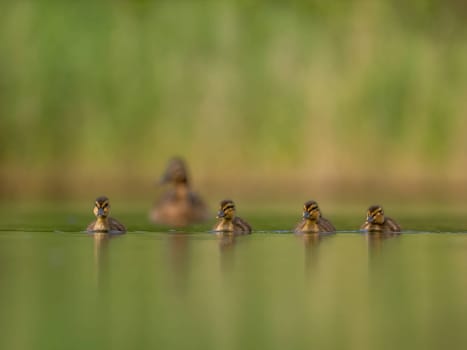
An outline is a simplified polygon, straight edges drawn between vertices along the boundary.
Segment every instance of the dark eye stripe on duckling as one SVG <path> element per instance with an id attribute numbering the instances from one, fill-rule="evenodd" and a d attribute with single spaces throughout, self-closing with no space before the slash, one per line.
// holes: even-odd
<path id="1" fill-rule="evenodd" d="M 375 216 L 379 214 L 383 214 L 383 212 L 382 208 L 378 208 L 376 209 L 371 212 L 369 212 L 370 216 Z"/>
<path id="2" fill-rule="evenodd" d="M 304 210 L 309 211 L 307 212 L 311 212 L 318 209 L 318 206 L 316 204 L 312 204 L 312 205 L 308 207 L 306 206 L 304 206 Z"/>
<path id="3" fill-rule="evenodd" d="M 221 209 L 224 211 L 226 211 L 230 209 L 234 209 L 235 207 L 234 205 L 230 204 L 229 204 Z"/>

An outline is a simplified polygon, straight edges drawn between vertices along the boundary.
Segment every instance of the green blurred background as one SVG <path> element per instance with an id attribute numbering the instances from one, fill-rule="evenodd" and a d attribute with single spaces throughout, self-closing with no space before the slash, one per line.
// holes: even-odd
<path id="1" fill-rule="evenodd" d="M 465 213 L 467 154 L 467 7 L 462 0 L 290 0 L 284 1 L 236 0 L 115 0 L 111 1 L 9 0 L 0 3 L 0 311 L 0 349 L 126 349 L 132 347 L 215 349 L 418 349 L 466 349 L 467 299 Z M 161 190 L 155 186 L 169 158 L 177 154 L 187 159 L 196 190 L 202 193 L 212 211 L 220 198 L 233 197 L 240 212 L 255 228 L 255 234 L 225 243 L 206 233 L 216 219 L 190 229 L 190 234 L 174 234 L 147 225 L 146 212 Z M 290 230 L 300 218 L 302 202 L 314 197 L 338 229 L 351 231 L 310 243 L 278 230 Z M 111 198 L 115 216 L 129 227 L 130 234 L 110 240 L 94 240 L 81 232 L 92 219 L 93 198 L 103 193 Z M 442 234 L 404 234 L 395 239 L 375 240 L 352 232 L 362 224 L 367 205 L 379 202 L 408 232 L 446 232 Z"/>
<path id="2" fill-rule="evenodd" d="M 2 199 L 88 199 L 104 193 L 112 197 L 147 201 L 154 196 L 154 184 L 171 155 L 180 155 L 188 160 L 196 189 L 215 201 L 226 196 L 244 199 L 269 200 L 340 199 L 433 200 L 460 200 L 467 195 L 465 181 L 467 141 L 467 27 L 465 2 L 455 0 L 371 1 L 249 1 L 245 0 L 165 1 L 84 1 L 25 0 L 2 2 L 0 14 L 0 194 Z"/>

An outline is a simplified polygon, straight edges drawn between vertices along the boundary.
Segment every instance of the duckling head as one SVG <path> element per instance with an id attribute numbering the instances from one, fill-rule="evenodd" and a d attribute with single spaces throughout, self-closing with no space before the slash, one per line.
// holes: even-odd
<path id="1" fill-rule="evenodd" d="M 176 184 L 188 184 L 188 172 L 185 163 L 182 158 L 176 157 L 171 159 L 168 163 L 167 167 L 160 181 L 161 184 L 173 183 Z"/>
<path id="2" fill-rule="evenodd" d="M 105 196 L 101 196 L 96 199 L 95 204 L 93 211 L 95 216 L 99 218 L 105 218 L 109 215 L 110 209 L 109 199 Z"/>
<path id="3" fill-rule="evenodd" d="M 303 218 L 309 220 L 313 221 L 317 221 L 321 216 L 321 214 L 320 210 L 316 201 L 312 200 L 309 200 L 311 201 L 307 201 L 304 205 L 303 212 Z"/>
<path id="4" fill-rule="evenodd" d="M 222 218 L 228 220 L 232 220 L 235 216 L 235 205 L 233 201 L 231 200 L 224 200 L 220 202 L 220 210 L 218 211 L 217 218 Z"/>
<path id="5" fill-rule="evenodd" d="M 379 225 L 384 224 L 385 221 L 384 212 L 381 206 L 379 205 L 373 205 L 368 208 L 367 215 L 367 219 L 366 219 L 368 223 L 381 224 Z"/>

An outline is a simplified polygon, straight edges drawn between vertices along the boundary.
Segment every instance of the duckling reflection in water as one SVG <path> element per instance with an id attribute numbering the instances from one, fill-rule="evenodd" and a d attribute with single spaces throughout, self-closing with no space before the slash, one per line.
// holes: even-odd
<path id="1" fill-rule="evenodd" d="M 390 239 L 394 239 L 401 236 L 399 232 L 383 232 L 379 231 L 377 232 L 372 232 L 371 234 L 367 234 L 366 237 L 367 242 L 370 255 L 370 257 L 375 256 L 382 254 L 384 247 L 385 243 Z"/>
<path id="2" fill-rule="evenodd" d="M 201 198 L 195 193 L 191 191 L 187 169 L 184 161 L 180 158 L 172 158 L 169 162 L 166 170 L 160 182 L 163 185 L 171 185 L 170 189 L 166 191 L 154 205 L 150 212 L 149 217 L 152 222 L 172 226 L 181 227 L 196 223 L 202 222 L 208 219 L 209 215 L 207 207 Z"/>
<path id="3" fill-rule="evenodd" d="M 332 238 L 336 236 L 334 232 L 320 232 L 318 233 L 304 233 L 295 235 L 302 243 L 305 249 L 305 268 L 308 272 L 319 266 L 320 255 L 320 251 L 322 244 L 326 242 Z"/>
<path id="4" fill-rule="evenodd" d="M 373 205 L 368 208 L 366 219 L 362 225 L 360 229 L 366 232 L 375 233 L 375 232 L 388 233 L 401 233 L 401 228 L 396 221 L 384 215 L 384 211 L 380 205 Z"/>
<path id="5" fill-rule="evenodd" d="M 219 220 L 213 229 L 215 231 L 219 233 L 223 232 L 237 234 L 250 234 L 252 230 L 251 226 L 245 221 L 236 215 L 236 210 L 234 202 L 231 200 L 224 200 L 220 202 L 220 208 L 218 212 L 217 217 Z"/>
<path id="6" fill-rule="evenodd" d="M 98 286 L 100 286 L 104 277 L 104 280 L 108 274 L 109 261 L 108 260 L 108 251 L 110 239 L 120 235 L 113 235 L 106 232 L 96 232 L 93 234 L 94 242 L 94 254 L 95 272 L 96 282 Z"/>
<path id="7" fill-rule="evenodd" d="M 335 232 L 335 228 L 330 221 L 323 217 L 316 201 L 311 200 L 304 203 L 303 212 L 303 218 L 296 227 L 294 231 L 296 233 L 324 233 Z"/>
<path id="8" fill-rule="evenodd" d="M 89 224 L 87 228 L 87 232 L 94 233 L 103 234 L 108 233 L 117 234 L 126 232 L 125 226 L 115 219 L 111 217 L 109 217 L 110 209 L 109 199 L 105 196 L 101 196 L 96 199 L 93 211 L 95 216 L 96 216 L 96 220 Z"/>
<path id="9" fill-rule="evenodd" d="M 227 233 L 218 232 L 218 241 L 219 247 L 221 250 L 221 252 L 224 252 L 233 248 L 236 243 L 236 235 L 231 234 Z"/>

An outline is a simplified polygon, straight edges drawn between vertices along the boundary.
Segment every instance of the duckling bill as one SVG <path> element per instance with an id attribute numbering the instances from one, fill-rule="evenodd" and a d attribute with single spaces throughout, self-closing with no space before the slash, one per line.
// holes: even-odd
<path id="1" fill-rule="evenodd" d="M 236 215 L 236 211 L 235 204 L 232 200 L 226 200 L 220 201 L 220 208 L 218 212 L 217 217 L 219 220 L 213 229 L 214 231 L 219 232 L 225 232 L 237 234 L 250 234 L 252 230 L 251 226 L 244 220 Z"/>
<path id="2" fill-rule="evenodd" d="M 362 224 L 360 229 L 366 232 L 381 232 L 386 233 L 397 232 L 401 232 L 401 226 L 393 219 L 389 217 L 385 216 L 383 209 L 380 205 L 373 205 L 368 208 L 366 219 L 364 223 Z"/>
<path id="3" fill-rule="evenodd" d="M 335 232 L 335 228 L 331 222 L 327 219 L 322 216 L 320 209 L 316 201 L 311 200 L 304 203 L 302 219 L 295 228 L 294 233 L 326 233 Z"/>
<path id="4" fill-rule="evenodd" d="M 100 196 L 95 200 L 95 204 L 93 210 L 94 215 L 96 216 L 96 220 L 89 224 L 86 230 L 91 233 L 122 233 L 126 232 L 126 227 L 117 220 L 109 216 L 110 210 L 110 206 L 109 199 L 104 196 Z"/>

